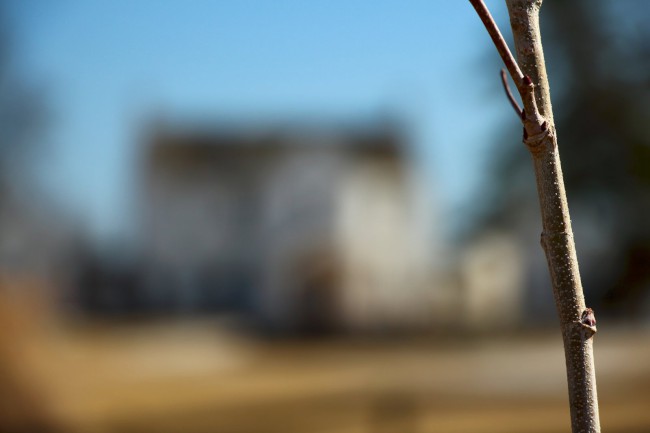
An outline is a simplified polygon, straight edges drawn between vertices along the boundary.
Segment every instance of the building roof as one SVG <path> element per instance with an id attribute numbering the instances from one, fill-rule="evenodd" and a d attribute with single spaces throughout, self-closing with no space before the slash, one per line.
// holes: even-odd
<path id="1" fill-rule="evenodd" d="M 184 123 L 165 121 L 159 121 L 151 123 L 146 140 L 150 154 L 155 160 L 159 158 L 194 156 L 200 158 L 224 157 L 228 155 L 238 155 L 254 153 L 258 155 L 267 155 L 293 148 L 302 148 L 306 146 L 329 147 L 343 149 L 358 153 L 399 157 L 405 144 L 400 129 L 393 123 L 376 121 L 372 122 L 347 123 L 322 121 L 318 122 L 280 122 L 274 123 L 252 122 L 246 125 L 242 122 Z"/>

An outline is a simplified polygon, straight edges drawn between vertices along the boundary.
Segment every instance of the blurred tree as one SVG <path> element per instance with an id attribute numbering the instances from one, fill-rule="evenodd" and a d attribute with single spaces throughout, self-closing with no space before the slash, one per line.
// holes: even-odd
<path id="1" fill-rule="evenodd" d="M 16 200 L 15 185 L 18 179 L 24 178 L 26 167 L 25 163 L 32 160 L 30 152 L 40 140 L 43 129 L 46 111 L 42 93 L 28 82 L 17 67 L 9 31 L 10 26 L 7 2 L 0 0 L 0 320 L 0 432 L 47 432 L 58 431 L 53 417 L 30 373 L 29 368 L 25 367 L 26 355 L 36 343 L 33 330 L 40 313 L 33 308 L 34 302 L 27 302 L 29 294 L 36 291 L 28 285 L 16 284 L 3 267 L 6 256 L 16 248 L 7 239 L 12 229 L 6 225 L 7 217 Z"/>
<path id="2" fill-rule="evenodd" d="M 42 137 L 43 130 L 46 123 L 46 107 L 42 90 L 28 81 L 17 65 L 10 32 L 11 24 L 6 1 L 0 0 L 0 209 L 5 201 L 10 184 L 25 172 L 25 163 Z"/>
<path id="3" fill-rule="evenodd" d="M 634 313 L 647 300 L 650 287 L 650 128 L 650 76 L 647 72 L 650 68 L 650 9 L 644 0 L 628 0 L 624 2 L 609 2 L 589 0 L 574 0 L 570 2 L 548 2 L 542 10 L 542 22 L 545 51 L 554 100 L 555 119 L 560 140 L 564 177 L 575 226 L 578 252 L 584 269 L 583 280 L 595 307 L 606 312 Z M 497 144 L 491 172 L 492 188 L 476 221 L 475 230 L 490 228 L 539 227 L 539 220 L 529 221 L 538 207 L 533 174 L 528 161 L 530 157 L 523 145 L 508 145 L 503 137 Z M 511 121 L 512 127 L 518 127 L 518 122 Z M 512 129 L 508 129 L 506 136 L 511 137 Z"/>

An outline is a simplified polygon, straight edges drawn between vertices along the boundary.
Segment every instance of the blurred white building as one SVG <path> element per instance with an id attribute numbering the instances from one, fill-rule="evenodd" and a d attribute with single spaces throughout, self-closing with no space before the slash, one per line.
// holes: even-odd
<path id="1" fill-rule="evenodd" d="M 459 301 L 460 321 L 465 328 L 472 331 L 492 330 L 513 328 L 521 323 L 524 300 L 525 281 L 527 266 L 523 249 L 514 237 L 498 232 L 486 232 L 465 247 L 459 264 L 461 297 Z"/>
<path id="2" fill-rule="evenodd" d="M 157 126 L 142 152 L 143 169 L 141 211 L 142 250 L 145 263 L 148 302 L 189 310 L 222 308 L 251 312 L 271 328 L 308 330 L 397 328 L 427 325 L 432 319 L 435 279 L 435 250 L 441 246 L 433 235 L 436 222 L 429 200 L 421 195 L 403 143 L 394 129 L 379 124 L 354 128 L 316 126 L 276 128 L 218 128 L 200 131 L 166 126 Z"/>
<path id="3" fill-rule="evenodd" d="M 76 255 L 81 235 L 78 227 L 74 227 L 60 211 L 40 195 L 40 191 L 34 188 L 18 187 L 8 182 L 4 183 L 0 180 L 0 293 L 11 291 L 21 291 L 28 286 L 36 292 L 31 295 L 59 300 L 64 298 L 74 276 Z"/>

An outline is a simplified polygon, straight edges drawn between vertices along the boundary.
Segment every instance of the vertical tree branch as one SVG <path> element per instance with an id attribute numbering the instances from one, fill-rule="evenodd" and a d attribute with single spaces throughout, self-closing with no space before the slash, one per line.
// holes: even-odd
<path id="1" fill-rule="evenodd" d="M 530 77 L 535 86 L 536 92 L 536 101 L 541 115 L 552 125 L 554 124 L 548 80 L 546 70 L 539 25 L 539 12 L 543 0 L 506 1 L 508 8 L 514 39 L 516 56 L 523 73 Z"/>
<path id="2" fill-rule="evenodd" d="M 600 433 L 600 427 L 593 355 L 593 336 L 596 332 L 595 321 L 592 310 L 586 307 L 583 292 L 560 162 L 539 26 L 539 11 L 543 0 L 506 0 L 510 17 L 519 67 L 524 75 L 521 86 L 517 85 L 524 104 L 524 142 L 532 154 L 543 225 L 541 243 L 546 255 L 552 282 L 555 301 L 560 321 L 565 351 L 572 429 L 573 433 Z M 505 51 L 503 38 L 494 38 L 495 25 L 481 0 L 470 0 L 487 28 L 500 54 Z"/>
<path id="3" fill-rule="evenodd" d="M 595 319 L 591 310 L 586 308 L 579 270 L 557 144 L 548 82 L 539 27 L 539 11 L 543 0 L 506 0 L 515 42 L 517 57 L 524 74 L 531 77 L 536 89 L 535 95 L 540 114 L 548 123 L 548 127 L 551 132 L 539 152 L 532 151 L 543 223 L 542 244 L 545 251 L 551 276 L 556 305 L 559 315 L 565 350 L 572 428 L 573 432 L 600 432 L 600 427 L 593 352 L 593 336 L 595 332 Z"/>

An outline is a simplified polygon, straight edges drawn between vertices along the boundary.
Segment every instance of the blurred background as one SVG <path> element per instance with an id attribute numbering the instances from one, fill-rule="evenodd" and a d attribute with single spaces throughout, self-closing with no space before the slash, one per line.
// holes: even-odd
<path id="1" fill-rule="evenodd" d="M 521 142 L 521 128 L 503 94 L 498 74 L 502 64 L 469 2 L 324 1 L 40 1 L 1 0 L 0 5 L 0 432 L 566 432 L 569 420 L 562 345 L 544 256 L 538 242 L 541 225 L 530 157 Z M 603 429 L 611 433 L 650 431 L 650 74 L 650 9 L 644 0 L 546 0 L 540 17 L 565 177 L 586 298 L 597 314 L 596 359 Z M 496 20 L 511 42 L 505 3 L 488 1 Z"/>

